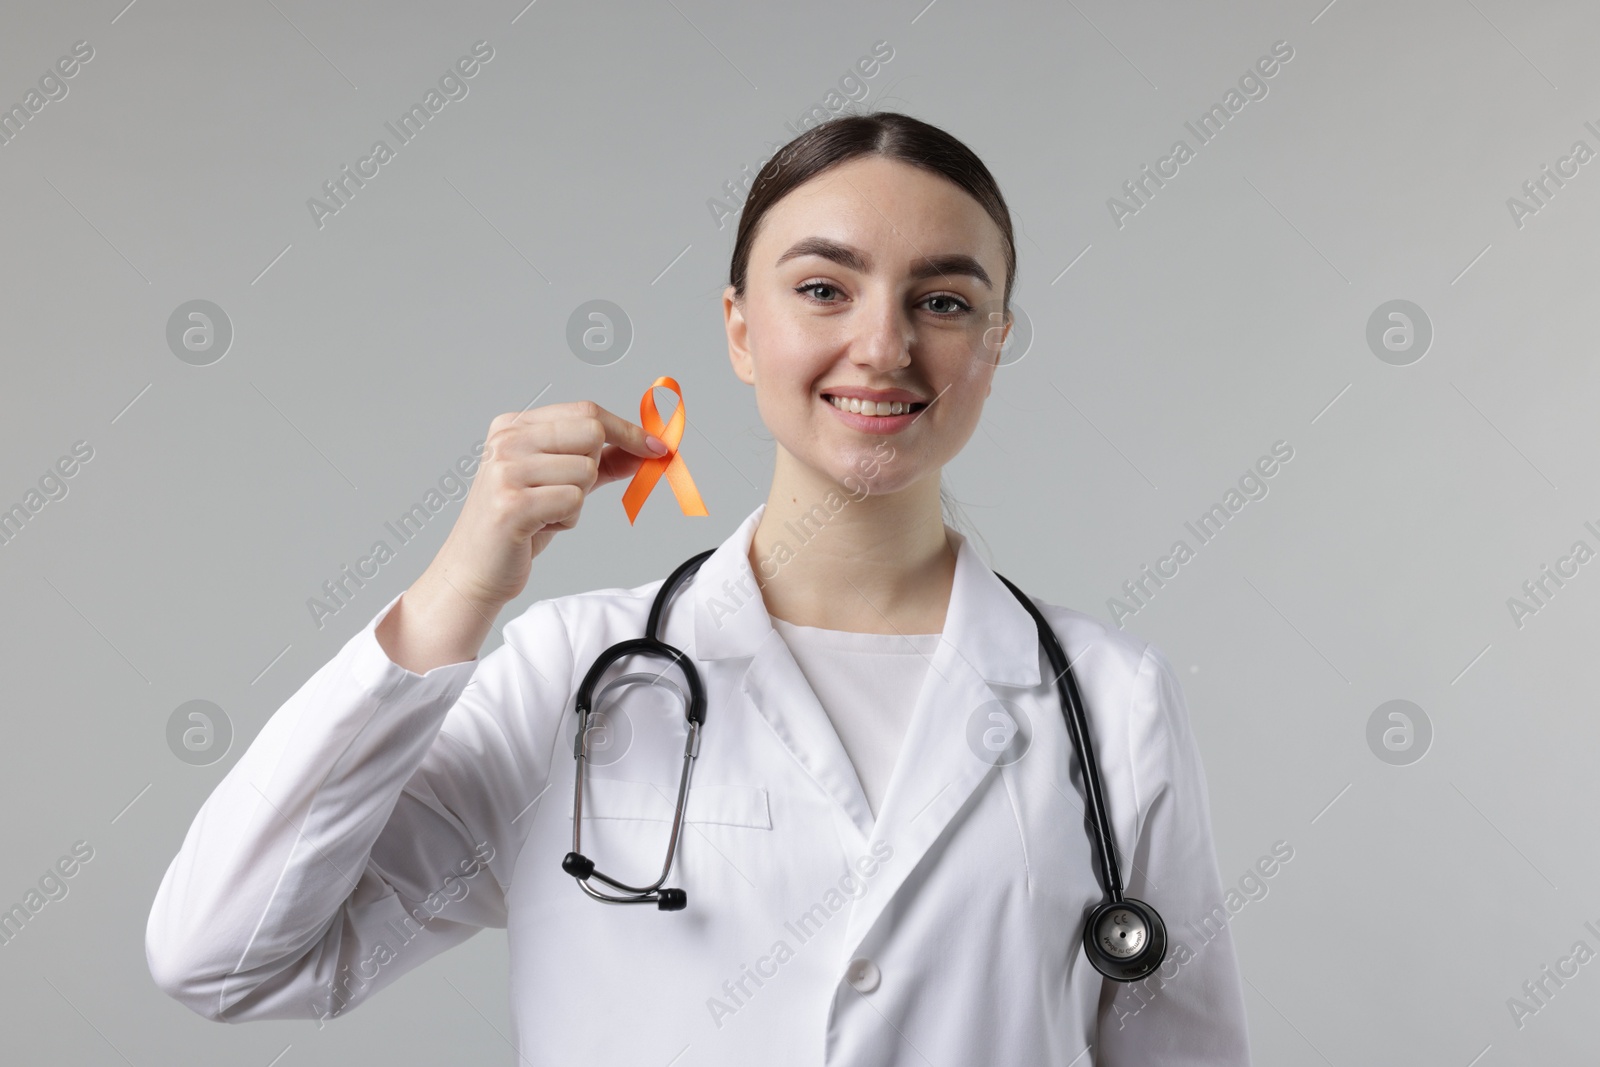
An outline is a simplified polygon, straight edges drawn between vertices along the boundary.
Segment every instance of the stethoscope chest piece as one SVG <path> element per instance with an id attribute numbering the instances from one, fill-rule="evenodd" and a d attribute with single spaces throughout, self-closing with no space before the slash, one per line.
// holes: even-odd
<path id="1" fill-rule="evenodd" d="M 1153 973 L 1163 961 L 1167 946 L 1167 936 L 1164 923 L 1155 909 L 1141 901 L 1130 898 L 1102 902 L 1090 911 L 1085 925 L 1084 947 L 1091 964 L 1106 977 L 1125 982 L 1138 981 Z"/>

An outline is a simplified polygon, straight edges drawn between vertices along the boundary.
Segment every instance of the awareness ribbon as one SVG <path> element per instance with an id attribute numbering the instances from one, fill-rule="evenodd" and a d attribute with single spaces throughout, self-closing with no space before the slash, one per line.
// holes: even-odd
<path id="1" fill-rule="evenodd" d="M 685 515 L 709 515 L 678 449 L 686 422 L 684 401 L 679 384 L 670 376 L 659 376 L 645 392 L 640 403 L 640 422 L 645 430 L 661 439 L 668 449 L 664 455 L 645 459 L 630 483 L 622 498 L 631 526 L 643 504 L 664 473 Z M 668 388 L 678 395 L 678 403 L 669 421 L 664 426 L 652 394 L 656 388 Z"/>

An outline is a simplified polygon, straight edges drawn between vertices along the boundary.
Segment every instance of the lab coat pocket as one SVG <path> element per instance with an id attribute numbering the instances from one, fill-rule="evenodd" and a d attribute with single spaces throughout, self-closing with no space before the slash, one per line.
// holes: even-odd
<path id="1" fill-rule="evenodd" d="M 635 886 L 645 886 L 660 876 L 666 858 L 677 797 L 677 781 L 657 782 L 585 776 L 582 836 L 584 853 L 606 874 Z M 702 784 L 691 779 L 672 883 L 689 876 L 690 868 L 698 870 L 706 859 L 704 852 L 723 853 L 747 830 L 772 830 L 767 791 L 764 787 Z M 701 886 L 707 883 L 699 873 L 691 880 Z"/>
<path id="2" fill-rule="evenodd" d="M 662 830 L 668 833 L 675 810 L 678 783 L 657 784 L 653 782 L 601 778 L 587 774 L 583 810 L 583 819 L 616 819 L 657 821 L 667 824 Z M 686 823 L 719 824 L 765 829 L 772 829 L 767 790 L 763 787 L 699 784 L 691 778 L 683 816 Z"/>

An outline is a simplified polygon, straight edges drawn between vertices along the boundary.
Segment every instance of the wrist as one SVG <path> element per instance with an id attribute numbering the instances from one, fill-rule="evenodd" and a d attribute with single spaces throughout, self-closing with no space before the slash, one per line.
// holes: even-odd
<path id="1" fill-rule="evenodd" d="M 405 591 L 394 608 L 381 622 L 375 632 L 376 639 L 393 662 L 417 674 L 425 674 L 436 667 L 474 660 L 493 624 L 499 605 L 472 600 L 455 590 L 448 581 L 424 576 Z"/>
<path id="2" fill-rule="evenodd" d="M 478 616 L 493 620 L 510 598 L 497 597 L 484 591 L 462 570 L 436 560 L 412 583 L 405 596 L 418 606 L 419 613 L 434 617 L 451 617 L 463 614 Z"/>

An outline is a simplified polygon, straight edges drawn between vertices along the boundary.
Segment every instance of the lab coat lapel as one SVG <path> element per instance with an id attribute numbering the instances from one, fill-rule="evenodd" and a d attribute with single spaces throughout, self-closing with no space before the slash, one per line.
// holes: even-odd
<path id="1" fill-rule="evenodd" d="M 876 854 L 885 843 L 893 852 L 865 882 L 851 912 L 845 938 L 847 959 L 853 957 L 864 938 L 923 858 L 990 774 L 1000 753 L 985 746 L 980 739 L 992 723 L 986 706 L 1002 698 L 1015 699 L 1008 688 L 1034 688 L 1041 680 L 1038 632 L 1032 618 L 963 536 L 952 530 L 949 535 L 957 545 L 957 564 L 943 635 L 918 695 L 870 842 Z"/>
<path id="2" fill-rule="evenodd" d="M 830 796 L 860 836 L 852 847 L 865 850 L 872 829 L 873 817 L 859 777 L 838 733 L 782 638 L 775 630 L 770 629 L 740 687 L 747 709 L 761 715 L 778 738 L 824 792 Z"/>
<path id="3" fill-rule="evenodd" d="M 834 727 L 780 634 L 773 628 L 747 555 L 755 528 L 766 506 L 762 503 L 702 565 L 693 586 L 697 593 L 695 652 L 699 659 L 750 658 L 749 664 L 722 715 L 759 715 L 802 768 L 835 803 L 859 837 L 853 847 L 864 849 L 872 829 L 873 815 L 856 771 Z M 707 731 L 716 726 L 708 710 Z"/>
<path id="4" fill-rule="evenodd" d="M 1034 621 L 961 533 L 948 531 L 958 557 L 944 630 L 915 703 L 876 824 L 851 761 L 835 730 L 779 634 L 773 629 L 748 559 L 749 545 L 765 508 L 762 503 L 702 565 L 693 583 L 696 657 L 702 660 L 749 658 L 750 662 L 724 715 L 760 714 L 798 763 L 837 805 L 860 835 L 851 864 L 881 840 L 893 851 L 869 879 L 851 911 L 845 938 L 851 955 L 919 862 L 994 768 L 996 754 L 968 739 L 989 723 L 983 706 L 1009 695 L 1007 688 L 1034 688 L 1041 680 L 1038 634 Z M 710 709 L 706 729 L 716 729 Z"/>

